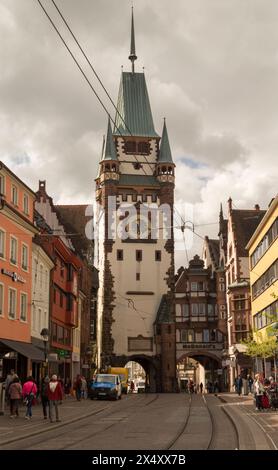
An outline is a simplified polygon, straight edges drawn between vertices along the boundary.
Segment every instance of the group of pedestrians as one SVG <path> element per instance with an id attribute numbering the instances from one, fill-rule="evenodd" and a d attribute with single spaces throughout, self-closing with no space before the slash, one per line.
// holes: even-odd
<path id="1" fill-rule="evenodd" d="M 7 401 L 9 402 L 10 408 L 10 415 L 11 419 L 19 417 L 19 405 L 22 399 L 26 408 L 25 415 L 25 419 L 29 420 L 32 419 L 32 408 L 35 402 L 39 392 L 40 392 L 41 400 L 43 411 L 44 419 L 49 418 L 50 422 L 54 422 L 54 413 L 55 415 L 56 422 L 60 422 L 58 407 L 59 403 L 61 403 L 63 398 L 63 393 L 62 386 L 56 375 L 52 375 L 51 379 L 46 375 L 42 380 L 40 390 L 38 390 L 37 384 L 32 376 L 29 376 L 23 386 L 21 384 L 18 375 L 12 370 L 10 374 L 7 377 L 5 384 L 5 389 Z"/>
<path id="2" fill-rule="evenodd" d="M 262 374 L 257 373 L 253 379 L 251 375 L 248 375 L 246 379 L 240 375 L 236 377 L 234 385 L 235 386 L 235 390 L 239 397 L 243 396 L 242 395 L 242 391 L 245 395 L 252 394 L 254 397 L 255 407 L 256 411 L 260 411 L 271 408 L 276 409 L 278 408 L 278 384 L 274 380 L 274 379 L 271 375 L 268 379 L 264 378 Z"/>

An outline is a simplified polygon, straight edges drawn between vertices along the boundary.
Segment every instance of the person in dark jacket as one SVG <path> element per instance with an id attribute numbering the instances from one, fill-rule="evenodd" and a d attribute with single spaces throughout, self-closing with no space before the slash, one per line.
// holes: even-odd
<path id="1" fill-rule="evenodd" d="M 50 416 L 49 402 L 48 393 L 48 385 L 50 381 L 49 377 L 47 376 L 46 376 L 42 379 L 41 386 L 41 400 L 43 411 L 44 419 L 47 419 L 48 415 L 47 417 L 48 414 L 50 419 Z M 47 410 L 48 408 L 48 412 L 47 414 Z"/>
<path id="2" fill-rule="evenodd" d="M 242 389 L 243 383 L 242 379 L 240 375 L 239 374 L 235 380 L 235 389 L 238 395 L 241 396 L 242 392 Z"/>
<path id="3" fill-rule="evenodd" d="M 61 421 L 59 418 L 58 404 L 62 401 L 63 395 L 61 384 L 57 379 L 57 375 L 54 374 L 48 384 L 47 389 L 47 395 L 49 400 L 50 416 L 50 422 L 54 422 L 54 407 L 55 409 L 56 419 L 56 423 Z"/>

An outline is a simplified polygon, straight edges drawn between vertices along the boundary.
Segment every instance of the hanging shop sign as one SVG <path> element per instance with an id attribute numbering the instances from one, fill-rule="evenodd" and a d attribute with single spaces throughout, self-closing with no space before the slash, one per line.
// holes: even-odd
<path id="1" fill-rule="evenodd" d="M 26 283 L 26 280 L 15 272 L 10 271 L 6 269 L 2 268 L 1 271 L 1 273 L 7 276 L 11 277 L 14 282 Z"/>

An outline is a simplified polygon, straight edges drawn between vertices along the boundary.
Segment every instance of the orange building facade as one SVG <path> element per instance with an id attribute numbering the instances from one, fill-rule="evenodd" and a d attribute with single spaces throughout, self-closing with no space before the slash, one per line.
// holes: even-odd
<path id="1" fill-rule="evenodd" d="M 33 219 L 35 195 L 31 189 L 26 185 L 0 161 L 0 377 L 7 374 L 8 369 L 15 368 L 19 374 L 24 376 L 30 372 L 32 359 L 39 360 L 39 354 L 31 344 L 31 314 L 32 292 L 32 239 L 37 231 Z"/>

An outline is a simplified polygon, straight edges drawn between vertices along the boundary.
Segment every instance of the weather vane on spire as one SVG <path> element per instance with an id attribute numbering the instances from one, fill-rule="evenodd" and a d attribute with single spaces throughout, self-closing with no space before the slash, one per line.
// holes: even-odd
<path id="1" fill-rule="evenodd" d="M 131 42 L 129 59 L 132 63 L 132 73 L 134 73 L 134 63 L 137 58 L 136 54 L 135 45 L 135 41 L 134 24 L 133 11 L 133 7 L 132 5 L 132 9 L 131 28 Z"/>

